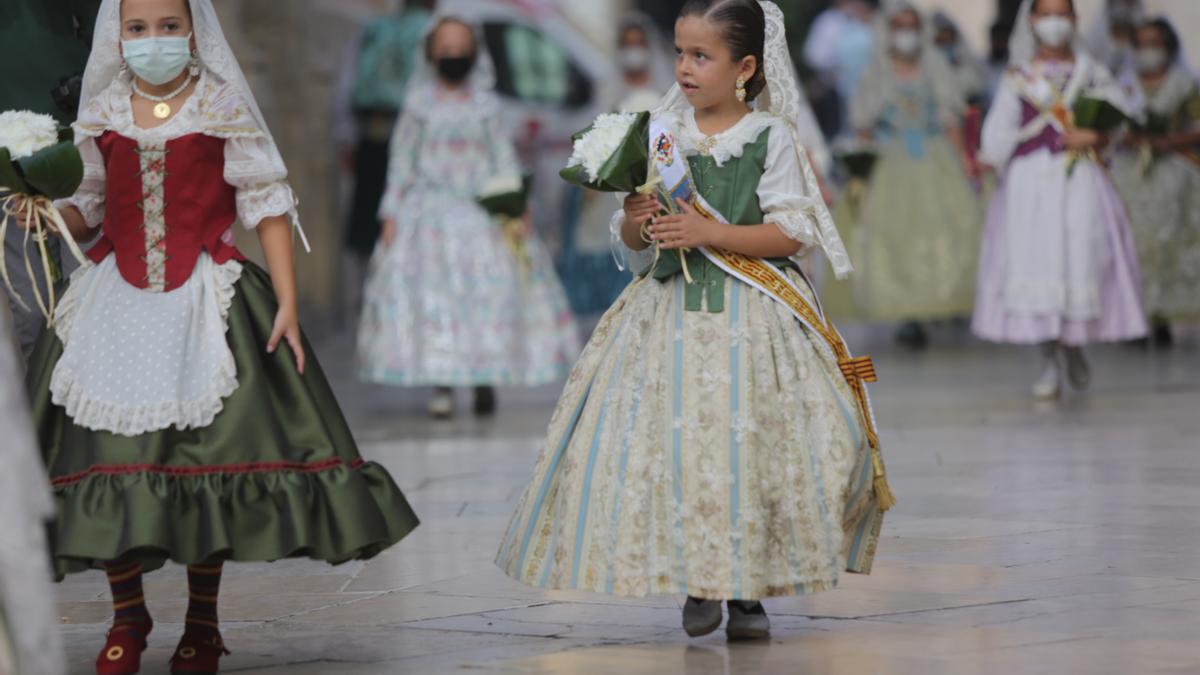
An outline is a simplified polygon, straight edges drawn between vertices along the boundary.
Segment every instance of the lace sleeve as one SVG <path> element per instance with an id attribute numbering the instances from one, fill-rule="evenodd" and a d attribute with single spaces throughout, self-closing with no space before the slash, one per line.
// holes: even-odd
<path id="1" fill-rule="evenodd" d="M 490 139 L 490 153 L 493 166 L 493 175 L 504 175 L 516 173 L 520 173 L 521 167 L 512 139 L 512 134 L 502 125 L 498 106 L 488 106 L 491 113 L 487 118 L 487 127 Z"/>
<path id="2" fill-rule="evenodd" d="M 623 207 L 616 210 L 610 221 L 610 234 L 611 250 L 615 264 L 622 271 L 630 271 L 634 274 L 640 274 L 651 267 L 654 261 L 654 250 L 652 246 L 641 250 L 630 249 L 624 242 L 621 233 L 625 220 Z M 624 194 L 618 194 L 617 197 L 619 201 L 624 199 Z"/>
<path id="3" fill-rule="evenodd" d="M 811 199 L 804 194 L 804 182 L 799 163 L 799 158 L 786 135 L 772 129 L 768 141 L 768 151 L 765 170 L 757 189 L 760 204 L 765 215 L 765 222 L 775 224 L 790 238 L 807 246 L 813 246 L 817 241 L 815 224 L 808 212 Z"/>
<path id="4" fill-rule="evenodd" d="M 1021 104 L 1016 89 L 1007 76 L 1001 83 L 992 105 L 985 119 L 982 130 L 980 156 L 983 161 L 999 170 L 1005 167 L 1020 142 L 1021 128 Z"/>
<path id="5" fill-rule="evenodd" d="M 781 122 L 771 127 L 765 169 L 757 190 L 766 223 L 774 224 L 788 237 L 807 247 L 821 246 L 838 278 L 845 278 L 853 268 L 821 193 L 814 169 L 803 151 L 799 150 L 788 126 Z"/>
<path id="6" fill-rule="evenodd" d="M 106 170 L 103 157 L 93 136 L 86 136 L 79 142 L 78 147 L 83 162 L 84 170 L 83 180 L 74 196 L 54 202 L 60 208 L 70 205 L 78 209 L 89 227 L 96 228 L 101 226 L 105 213 Z"/>
<path id="7" fill-rule="evenodd" d="M 415 178 L 422 124 L 419 118 L 411 113 L 404 113 L 398 122 L 391 141 L 386 189 L 379 210 L 379 216 L 381 220 L 391 217 L 398 212 L 400 204 L 407 190 Z"/>
<path id="8" fill-rule="evenodd" d="M 239 137 L 228 138 L 225 148 L 226 163 L 224 173 L 226 181 L 237 189 L 237 209 L 239 218 L 247 229 L 254 229 L 265 217 L 290 215 L 295 222 L 296 199 L 288 183 L 286 170 L 272 162 L 264 146 L 266 140 L 260 136 Z"/>

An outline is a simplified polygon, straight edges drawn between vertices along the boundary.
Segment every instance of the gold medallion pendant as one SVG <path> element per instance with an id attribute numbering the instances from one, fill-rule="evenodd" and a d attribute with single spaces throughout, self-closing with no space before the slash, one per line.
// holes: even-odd
<path id="1" fill-rule="evenodd" d="M 164 102 L 161 102 L 153 107 L 153 113 L 156 118 L 161 120 L 166 119 L 172 114 L 172 110 L 171 106 Z"/>

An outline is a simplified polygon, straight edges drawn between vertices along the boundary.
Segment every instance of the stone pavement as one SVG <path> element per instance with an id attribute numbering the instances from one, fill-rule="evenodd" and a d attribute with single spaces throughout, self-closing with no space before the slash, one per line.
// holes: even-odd
<path id="1" fill-rule="evenodd" d="M 873 576 L 847 576 L 838 591 L 807 598 L 767 600 L 774 633 L 770 642 L 727 644 L 722 633 L 690 641 L 679 628 L 680 597 L 632 601 L 597 595 L 541 592 L 509 580 L 490 564 L 511 509 L 526 481 L 558 388 L 500 392 L 501 414 L 494 420 L 472 420 L 464 397 L 457 421 L 435 423 L 422 416 L 423 392 L 398 392 L 361 386 L 350 380 L 349 342 L 328 344 L 323 356 L 367 456 L 388 466 L 424 521 L 412 536 L 374 560 L 335 567 L 308 561 L 228 565 L 220 602 L 224 633 L 233 654 L 224 660 L 225 672 L 298 674 L 489 673 L 765 673 L 862 674 L 999 673 L 1180 674 L 1200 671 L 1200 383 L 1200 353 L 1194 345 L 1163 354 L 1118 347 L 1093 350 L 1096 381 L 1092 392 L 1054 405 L 1036 405 L 1026 393 L 1036 370 L 1030 351 L 951 341 L 919 355 L 876 349 L 882 381 L 874 391 L 898 506 L 888 517 Z M 73 672 L 89 673 L 111 610 L 101 573 L 72 576 L 58 587 Z M 173 566 L 146 578 L 150 608 L 158 622 L 143 673 L 162 673 L 181 628 L 186 598 L 183 569 Z"/>

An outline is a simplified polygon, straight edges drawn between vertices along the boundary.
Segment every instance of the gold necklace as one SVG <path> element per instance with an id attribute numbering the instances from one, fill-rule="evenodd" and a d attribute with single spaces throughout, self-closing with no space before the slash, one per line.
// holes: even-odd
<path id="1" fill-rule="evenodd" d="M 132 87 L 134 92 L 139 96 L 149 101 L 157 103 L 153 109 L 153 114 L 155 118 L 162 120 L 169 118 L 174 110 L 168 102 L 176 98 L 183 93 L 191 83 L 193 78 L 189 75 L 177 89 L 163 96 L 152 95 L 145 92 L 140 88 L 136 79 L 132 80 Z"/>

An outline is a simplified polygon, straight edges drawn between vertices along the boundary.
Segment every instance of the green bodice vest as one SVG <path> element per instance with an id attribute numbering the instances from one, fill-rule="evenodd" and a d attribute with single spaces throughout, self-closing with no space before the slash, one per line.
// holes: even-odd
<path id="1" fill-rule="evenodd" d="M 765 172 L 770 129 L 764 129 L 754 141 L 746 145 L 741 157 L 732 157 L 720 167 L 711 156 L 697 155 L 688 158 L 694 182 L 699 193 L 731 223 L 741 225 L 762 224 L 765 216 L 758 199 L 757 188 Z M 686 255 L 688 270 L 693 280 L 685 288 L 685 310 L 700 311 L 706 306 L 708 312 L 718 313 L 724 311 L 724 290 L 726 273 L 710 261 L 701 252 L 693 250 Z M 664 281 L 682 273 L 682 264 L 676 251 L 664 251 L 656 265 L 647 272 L 656 279 Z M 786 257 L 768 261 L 782 268 L 792 265 Z"/>

